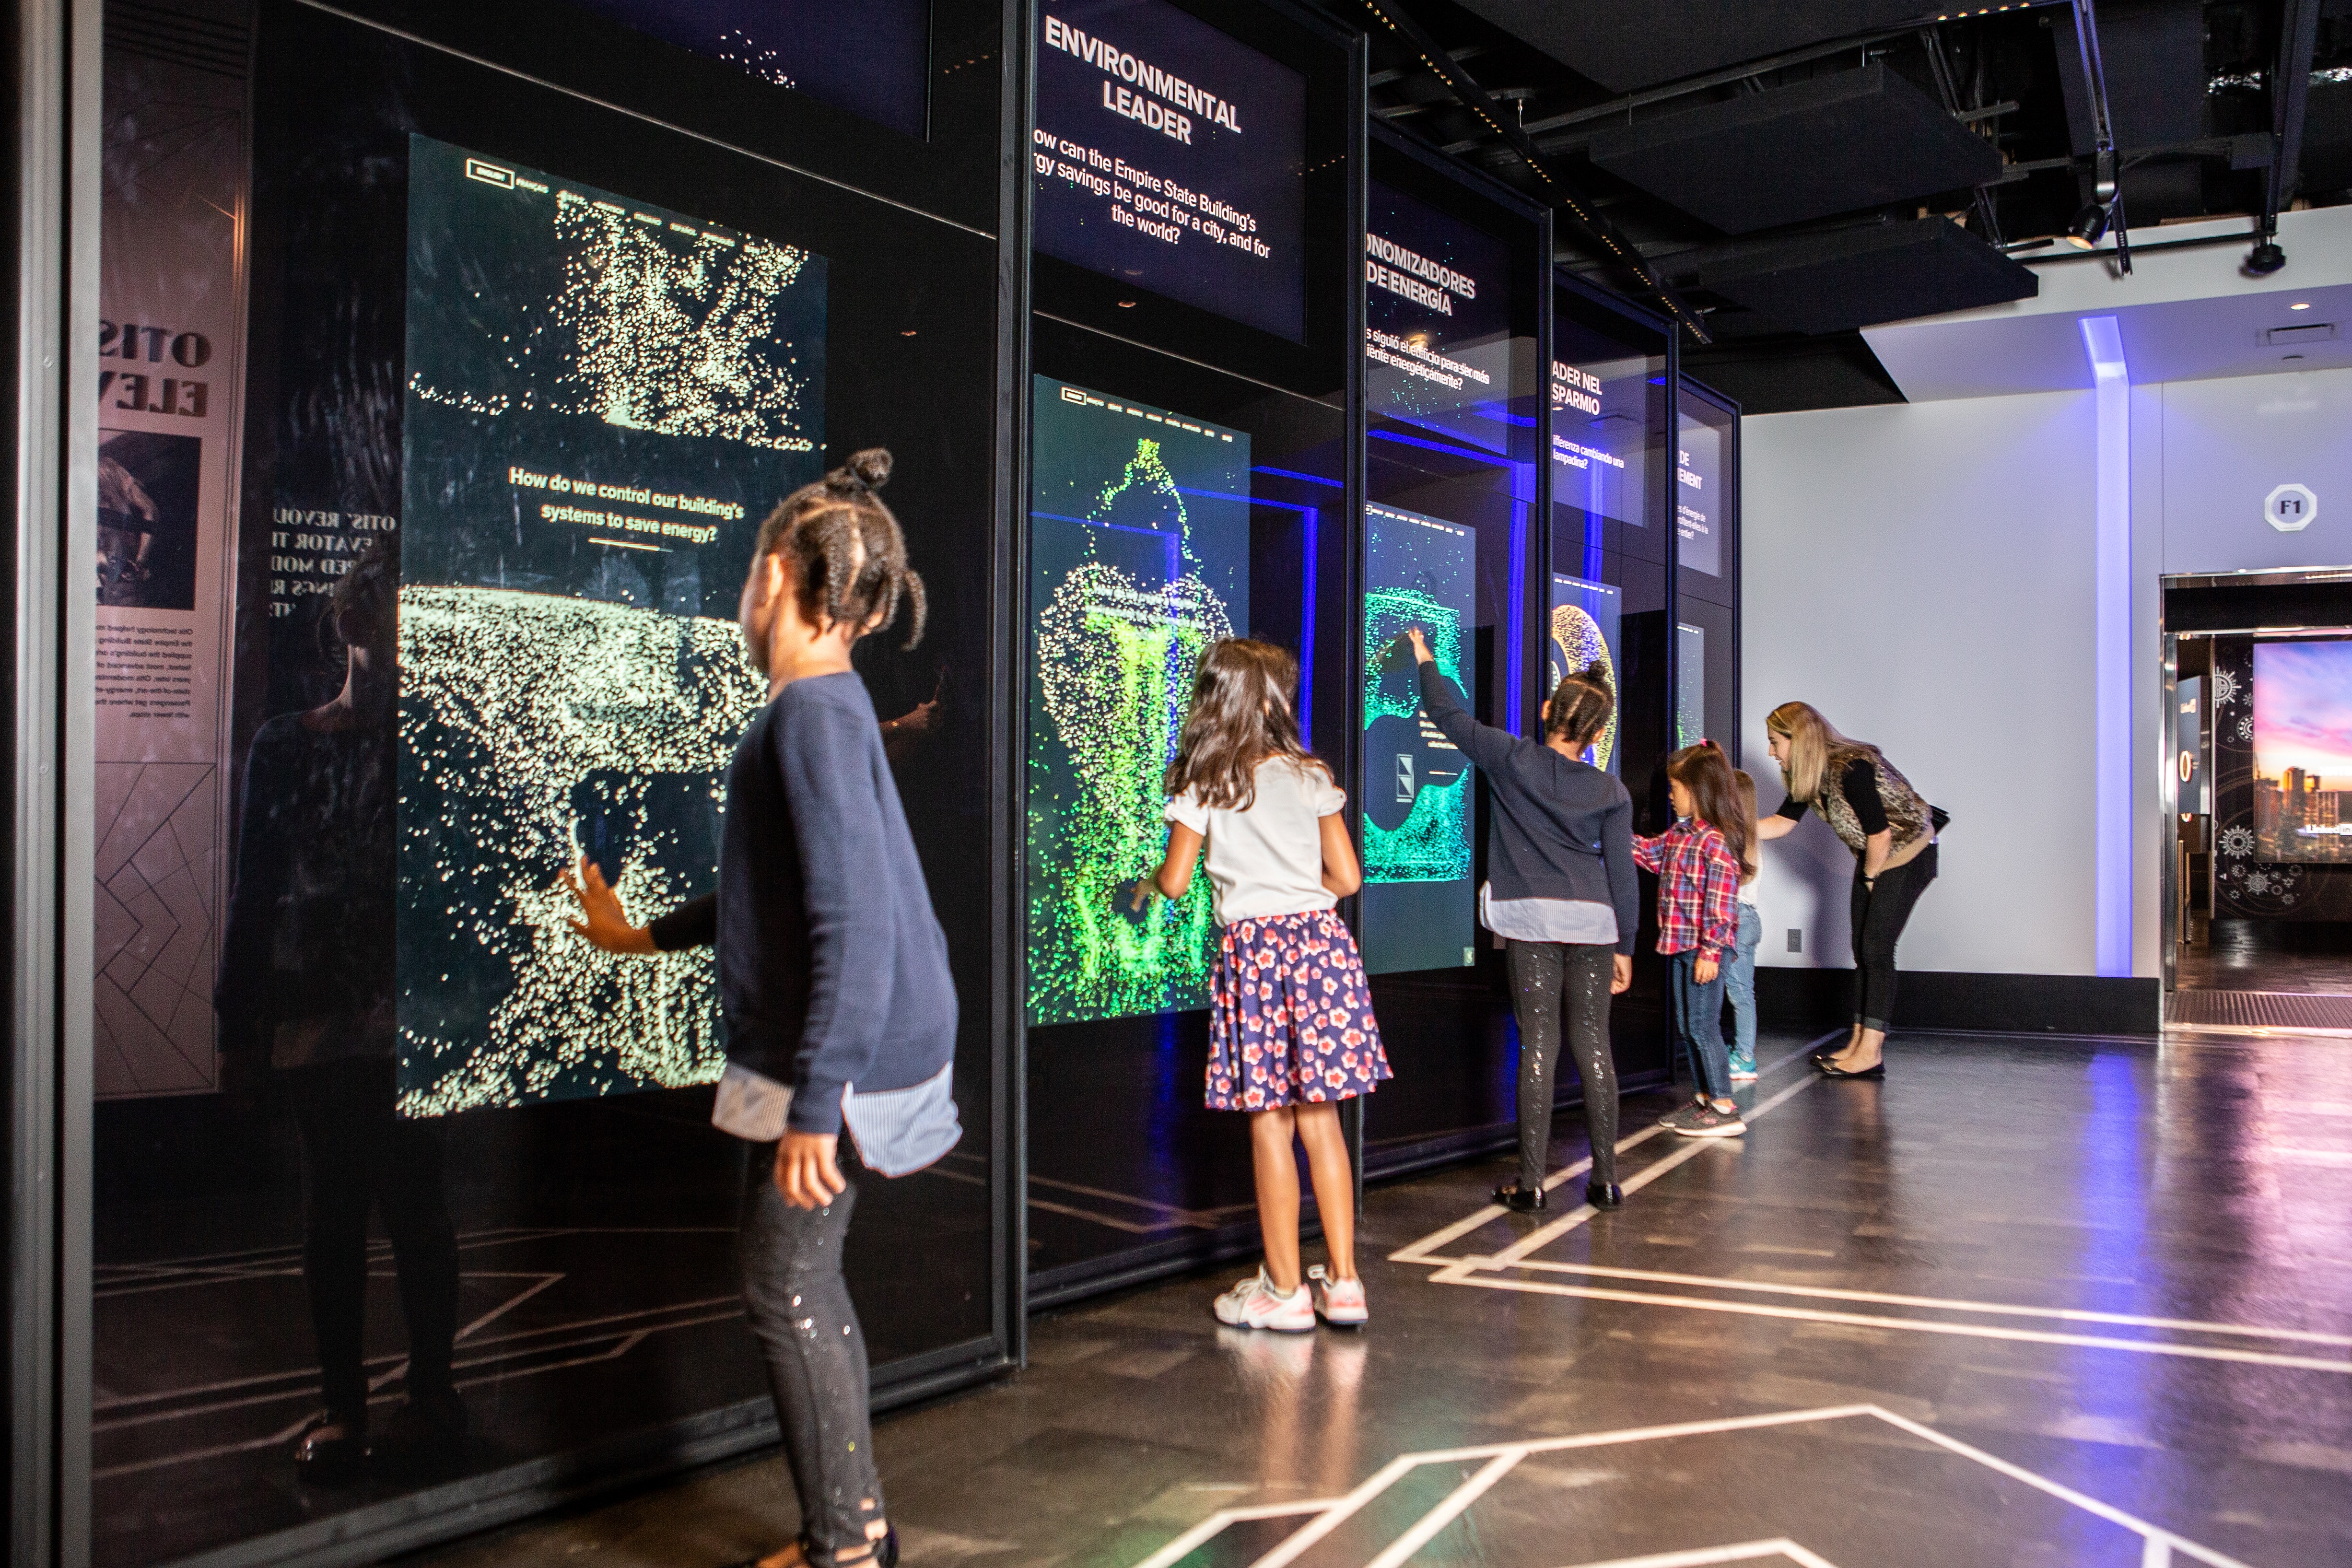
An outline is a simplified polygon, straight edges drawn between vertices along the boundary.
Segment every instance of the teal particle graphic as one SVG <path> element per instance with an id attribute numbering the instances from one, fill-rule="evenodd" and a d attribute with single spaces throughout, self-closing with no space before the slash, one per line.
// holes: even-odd
<path id="1" fill-rule="evenodd" d="M 1426 773 L 1419 737 L 1419 698 L 1410 665 L 1402 673 L 1387 667 L 1393 646 L 1408 626 L 1419 626 L 1429 639 L 1439 670 L 1458 684 L 1462 681 L 1462 629 L 1459 613 L 1418 589 L 1376 589 L 1367 592 L 1363 658 L 1366 683 L 1364 714 L 1368 729 L 1391 720 L 1390 729 L 1410 724 L 1415 743 L 1399 751 L 1400 766 L 1410 764 Z M 1464 879 L 1471 874 L 1469 771 L 1456 752 L 1443 753 L 1456 774 L 1442 786 L 1415 782 L 1410 812 L 1397 828 L 1385 830 L 1368 814 L 1363 821 L 1365 878 L 1372 883 L 1442 882 Z"/>

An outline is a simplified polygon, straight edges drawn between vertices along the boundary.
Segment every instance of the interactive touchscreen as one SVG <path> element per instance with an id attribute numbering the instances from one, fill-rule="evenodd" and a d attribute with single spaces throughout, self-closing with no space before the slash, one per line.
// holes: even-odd
<path id="1" fill-rule="evenodd" d="M 1162 780 L 1186 712 L 1199 657 L 1209 643 L 1248 626 L 1249 438 L 1245 433 L 1039 375 L 1034 382 L 1029 614 L 1034 639 L 1027 711 L 1028 1005 L 1031 1023 L 1054 1024 L 1206 1007 L 1214 938 L 1209 879 L 1197 874 L 1185 899 L 1131 907 L 1134 885 L 1160 865 L 1166 839 Z"/>
<path id="2" fill-rule="evenodd" d="M 631 28 L 912 136 L 925 135 L 930 11 L 929 0 L 862 0 L 854 9 L 827 0 L 577 0 L 582 5 Z"/>
<path id="3" fill-rule="evenodd" d="M 1163 0 L 1044 0 L 1038 8 L 1034 146 L 1034 247 L 1045 254 L 1293 341 L 1304 341 L 1306 84 L 1303 76 Z"/>
<path id="4" fill-rule="evenodd" d="M 412 135 L 410 148 L 404 448 L 398 942 L 401 1108 L 412 1116 L 706 1081 L 722 1067 L 709 953 L 611 958 L 572 935 L 557 875 L 581 850 L 593 855 L 638 920 L 714 887 L 722 769 L 764 694 L 734 624 L 736 602 L 759 523 L 780 499 L 820 472 L 825 309 L 824 258 L 556 175 Z"/>
<path id="5" fill-rule="evenodd" d="M 1617 587 L 1557 573 L 1552 577 L 1547 647 L 1547 668 L 1544 689 L 1547 699 L 1559 680 L 1570 675 L 1593 673 L 1606 680 L 1613 695 L 1619 691 L 1618 651 L 1620 643 L 1622 593 Z M 1582 755 L 1583 762 L 1614 773 L 1618 769 L 1616 748 L 1621 708 L 1613 704 L 1606 731 Z"/>
<path id="6" fill-rule="evenodd" d="M 1551 363 L 1549 380 L 1553 423 L 1551 450 L 1556 502 L 1636 527 L 1645 527 L 1648 360 L 1637 356 L 1618 361 L 1581 363 L 1555 357 Z"/>
<path id="7" fill-rule="evenodd" d="M 1683 567 L 1710 575 L 1722 575 L 1719 517 L 1726 432 L 1685 412 L 1681 418 L 1675 470 L 1676 490 L 1677 562 Z"/>
<path id="8" fill-rule="evenodd" d="M 1685 623 L 1676 623 L 1676 656 L 1677 661 L 1675 718 L 1678 748 L 1693 745 L 1706 736 L 1706 635 L 1703 627 Z"/>
<path id="9" fill-rule="evenodd" d="M 1508 248 L 1502 240 L 1374 181 L 1369 185 L 1366 246 L 1366 402 L 1369 412 L 1452 435 L 1496 452 L 1507 452 L 1511 346 Z"/>
<path id="10" fill-rule="evenodd" d="M 2256 642 L 2252 651 L 2254 778 L 2254 823 L 2258 859 L 2352 865 L 2352 638 L 2294 642 Z"/>
<path id="11" fill-rule="evenodd" d="M 1471 770 L 1462 753 L 1439 732 L 1422 710 L 1415 658 L 1402 637 L 1409 626 L 1423 629 L 1441 669 L 1475 706 L 1475 534 L 1471 529 L 1398 509 L 1367 505 L 1368 549 L 1364 627 L 1363 866 L 1362 932 L 1365 963 L 1372 973 L 1468 966 L 1475 962 Z"/>

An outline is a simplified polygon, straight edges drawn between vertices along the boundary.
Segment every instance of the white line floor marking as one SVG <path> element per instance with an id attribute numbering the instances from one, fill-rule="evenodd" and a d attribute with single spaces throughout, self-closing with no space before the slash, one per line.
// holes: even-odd
<path id="1" fill-rule="evenodd" d="M 1985 1314 L 2039 1317 L 2055 1320 L 2352 1347 L 2352 1336 L 2199 1321 L 1896 1294 L 1827 1287 L 1805 1286 L 1570 1262 L 1550 1262 L 1528 1259 L 1509 1265 L 1521 1269 L 1567 1273 L 1640 1282 L 1686 1285 L 1722 1289 Z M 1456 1261 L 1469 1265 L 1490 1265 L 1493 1259 L 1464 1258 Z"/>
<path id="2" fill-rule="evenodd" d="M 1432 1278 L 1435 1282 L 1596 1300 L 2019 1342 L 2101 1349 L 2352 1374 L 2352 1360 L 2296 1356 L 2215 1346 L 2179 1345 L 2158 1342 L 1785 1307 L 1480 1276 L 1474 1268 L 1460 1264 Z"/>
<path id="3" fill-rule="evenodd" d="M 1517 1462 L 1535 1455 L 1860 1418 L 1878 1419 L 1947 1451 L 2099 1517 L 2146 1540 L 2142 1568 L 2165 1568 L 2176 1552 L 2218 1568 L 2249 1568 L 2246 1564 L 1917 1422 L 1869 1404 L 1850 1405 L 1411 1453 L 1394 1458 L 1344 1497 L 1318 1501 L 1222 1509 L 1143 1561 L 1137 1568 L 1170 1568 L 1234 1521 L 1312 1513 L 1318 1517 L 1253 1564 L 1253 1568 L 1285 1568 L 1400 1479 L 1422 1466 L 1488 1460 L 1484 1469 L 1448 1494 L 1410 1532 L 1374 1561 L 1384 1568 L 1396 1568 Z M 1776 1541 L 1584 1564 L 1581 1568 L 1647 1568 L 1757 1560 L 1768 1546 L 1810 1568 L 1835 1567 L 1791 1542 Z M 1435 1528 L 1423 1532 L 1420 1527 L 1437 1512 L 1445 1514 Z M 1396 1549 L 1415 1535 L 1411 1550 L 1401 1553 Z M 1748 1552 L 1748 1557 L 1706 1554 Z"/>
<path id="4" fill-rule="evenodd" d="M 1801 1568 L 1837 1568 L 1836 1564 L 1785 1538 L 1578 1564 L 1575 1568 L 1709 1568 L 1713 1565 L 1780 1558 L 1801 1564 Z"/>
<path id="5" fill-rule="evenodd" d="M 1498 1205 L 1487 1205 L 1462 1219 L 1428 1235 L 1387 1256 L 1389 1261 L 1405 1263 L 1448 1262 L 1452 1259 L 1433 1259 L 1425 1255 L 1510 1213 Z M 1806 1046 L 1759 1068 L 1759 1080 L 1770 1077 L 1790 1064 L 1808 1059 L 1811 1052 L 1840 1035 L 1834 1031 L 1811 1040 Z M 1590 1171 L 1591 1161 L 1590 1154 L 1553 1173 L 1542 1184 L 1548 1193 L 1555 1190 L 1574 1177 Z M 1620 1155 L 1664 1132 L 1665 1129 L 1654 1124 L 1619 1140 L 1614 1147 Z M 1762 1113 L 1762 1106 L 1750 1115 Z M 1625 1183 L 1629 1190 L 1636 1184 Z M 1587 1217 L 1594 1211 L 1583 1210 Z"/>

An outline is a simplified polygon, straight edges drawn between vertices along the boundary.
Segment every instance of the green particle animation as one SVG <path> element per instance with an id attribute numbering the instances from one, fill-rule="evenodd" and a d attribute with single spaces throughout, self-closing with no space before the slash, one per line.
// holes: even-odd
<path id="1" fill-rule="evenodd" d="M 1392 830 L 1382 829 L 1368 814 L 1363 822 L 1365 878 L 1371 883 L 1456 881 L 1470 876 L 1469 773 L 1466 767 L 1450 784 L 1418 787 L 1406 819 Z M 1458 613 L 1423 591 L 1412 589 L 1377 589 L 1367 592 L 1363 658 L 1366 726 L 1389 719 L 1417 725 L 1420 706 L 1415 680 L 1406 673 L 1382 670 L 1392 645 L 1409 626 L 1419 626 L 1428 638 L 1440 672 L 1459 684 L 1462 679 L 1461 621 Z"/>
<path id="2" fill-rule="evenodd" d="M 1127 912 L 1132 888 L 1159 866 L 1166 839 L 1161 779 L 1185 713 L 1199 658 L 1209 644 L 1232 633 L 1226 607 L 1192 570 L 1162 584 L 1141 584 L 1118 565 L 1093 559 L 1076 566 L 1058 586 L 1036 629 L 1038 666 L 1046 712 L 1068 761 L 1033 750 L 1029 762 L 1032 801 L 1063 803 L 1061 809 L 1032 810 L 1032 846 L 1040 864 L 1030 909 L 1030 1011 L 1033 1023 L 1046 1024 L 1204 1007 L 1213 957 L 1213 913 L 1208 879 L 1199 875 L 1181 901 L 1151 900 L 1139 919 Z M 1143 439 L 1120 478 L 1100 493 L 1092 515 L 1132 514 L 1140 500 L 1183 528 L 1184 506 L 1155 440 Z"/>

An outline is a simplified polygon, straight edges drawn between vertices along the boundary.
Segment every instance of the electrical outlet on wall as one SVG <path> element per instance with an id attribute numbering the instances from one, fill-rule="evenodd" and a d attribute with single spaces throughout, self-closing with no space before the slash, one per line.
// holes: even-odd
<path id="1" fill-rule="evenodd" d="M 1802 951 L 1802 928 L 1789 928 L 1787 931 L 1787 952 L 1800 954 Z"/>

